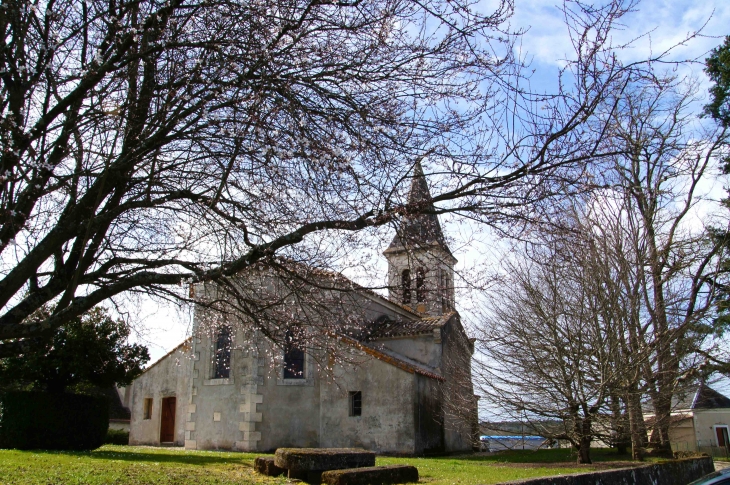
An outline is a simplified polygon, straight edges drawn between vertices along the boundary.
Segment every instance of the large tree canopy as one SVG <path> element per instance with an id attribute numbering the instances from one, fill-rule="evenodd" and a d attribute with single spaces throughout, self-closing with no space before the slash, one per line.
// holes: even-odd
<path id="1" fill-rule="evenodd" d="M 5 388 L 30 386 L 34 388 L 50 392 L 63 392 L 67 388 L 81 384 L 107 388 L 117 385 L 126 386 L 143 371 L 143 367 L 149 360 L 148 349 L 140 345 L 127 342 L 131 330 L 122 320 L 113 320 L 105 309 L 97 307 L 56 330 L 51 341 L 40 340 L 31 346 L 31 350 L 22 355 L 0 359 L 0 387 Z M 41 319 L 48 317 L 45 310 L 36 313 L 32 318 Z"/>
<path id="2" fill-rule="evenodd" d="M 705 70 L 714 84 L 710 89 L 710 102 L 705 108 L 706 112 L 724 126 L 730 126 L 730 36 L 727 36 L 723 44 L 712 50 L 711 54 L 706 60 L 706 66 Z"/>
<path id="3" fill-rule="evenodd" d="M 622 82 L 625 71 L 608 46 L 610 28 L 634 3 L 615 0 L 600 8 L 570 1 L 565 9 L 576 53 L 561 73 L 570 91 L 548 96 L 532 95 L 511 53 L 512 34 L 501 31 L 512 4 L 503 0 L 488 14 L 472 0 L 372 1 L 285 0 L 240 2 L 225 0 L 54 0 L 45 3 L 11 0 L 0 8 L 0 242 L 0 356 L 19 352 L 26 338 L 45 335 L 104 300 L 131 290 L 179 298 L 186 294 L 174 286 L 187 281 L 223 281 L 256 264 L 281 270 L 279 255 L 329 267 L 327 258 L 353 243 L 322 245 L 322 232 L 332 237 L 390 223 L 422 209 L 403 200 L 415 162 L 426 159 L 438 211 L 464 212 L 483 223 L 534 215 L 532 204 L 556 194 L 581 190 L 582 163 L 612 150 L 600 144 L 601 128 L 584 123 Z M 41 322 L 27 318 L 50 302 L 55 310 Z"/>

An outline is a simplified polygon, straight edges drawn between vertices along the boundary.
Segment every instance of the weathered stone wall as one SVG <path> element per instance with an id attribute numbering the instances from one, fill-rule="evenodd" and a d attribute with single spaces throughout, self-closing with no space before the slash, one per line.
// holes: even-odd
<path id="1" fill-rule="evenodd" d="M 472 354 L 471 345 L 458 317 L 454 315 L 442 329 L 442 335 L 443 347 L 441 365 L 441 373 L 446 379 L 443 385 L 443 393 L 445 448 L 448 452 L 472 450 L 474 438 L 474 423 L 476 419 L 476 402 L 474 398 L 471 370 L 471 362 Z"/>
<path id="2" fill-rule="evenodd" d="M 320 446 L 319 428 L 320 410 L 319 396 L 320 392 L 320 380 L 317 370 L 317 360 L 311 355 L 305 355 L 304 379 L 283 379 L 283 365 L 272 362 L 271 356 L 261 361 L 264 365 L 261 369 L 262 379 L 258 381 L 257 390 L 261 402 L 258 406 L 261 421 L 256 423 L 256 437 L 260 437 L 256 450 L 269 451 L 282 447 L 313 447 Z M 279 362 L 283 359 L 283 351 L 280 351 Z"/>
<path id="3" fill-rule="evenodd" d="M 441 349 L 440 341 L 436 344 L 434 334 L 427 334 L 407 337 L 385 338 L 378 339 L 378 344 L 390 350 L 415 361 L 426 365 L 431 368 L 438 368 L 441 361 Z"/>
<path id="4" fill-rule="evenodd" d="M 712 458 L 707 457 L 678 460 L 656 464 L 637 467 L 572 475 L 507 482 L 501 485 L 515 484 L 526 485 L 624 485 L 647 484 L 674 485 L 685 485 L 715 470 Z"/>
<path id="5" fill-rule="evenodd" d="M 454 272 L 453 267 L 456 261 L 451 255 L 439 247 L 435 246 L 426 250 L 402 251 L 386 251 L 385 254 L 389 264 L 388 277 L 389 297 L 394 301 L 403 303 L 403 294 L 401 288 L 401 277 L 403 269 L 410 269 L 411 279 L 411 302 L 404 305 L 418 312 L 433 315 L 443 315 L 442 296 L 448 301 L 448 311 L 454 307 Z M 417 288 L 416 281 L 417 272 L 420 267 L 425 271 L 424 289 L 425 293 L 425 300 L 418 303 L 416 292 Z M 441 282 L 442 276 L 448 276 L 449 286 L 444 288 Z"/>
<path id="6" fill-rule="evenodd" d="M 419 375 L 415 375 L 417 388 L 416 401 L 414 408 L 415 431 L 416 435 L 415 454 L 439 453 L 446 451 L 444 440 L 444 423 L 443 392 L 442 383 L 433 379 Z"/>
<path id="7" fill-rule="evenodd" d="M 410 454 L 415 453 L 414 419 L 414 400 L 416 396 L 415 380 L 416 376 L 404 370 L 351 349 L 348 358 L 352 363 L 334 365 L 332 369 L 335 379 L 321 384 L 320 398 L 321 406 L 320 413 L 321 447 L 359 447 L 378 452 Z M 349 391 L 362 391 L 362 416 L 349 416 Z"/>
<path id="8" fill-rule="evenodd" d="M 188 409 L 189 396 L 193 362 L 189 343 L 185 343 L 177 348 L 150 367 L 126 389 L 131 413 L 129 445 L 160 445 L 160 426 L 162 398 L 176 396 L 175 429 L 175 445 L 183 445 L 185 437 L 186 413 Z M 153 398 L 152 414 L 150 419 L 144 419 L 143 407 L 145 398 Z"/>

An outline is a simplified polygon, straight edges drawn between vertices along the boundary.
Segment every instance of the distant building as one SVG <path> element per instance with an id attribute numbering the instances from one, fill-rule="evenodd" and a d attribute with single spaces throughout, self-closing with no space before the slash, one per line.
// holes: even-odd
<path id="1" fill-rule="evenodd" d="M 322 275 L 325 280 L 358 289 L 348 295 L 351 312 L 347 322 L 359 322 L 360 328 L 342 328 L 332 333 L 331 347 L 355 357 L 358 363 L 329 359 L 326 375 L 319 363 L 328 362 L 327 352 L 314 355 L 292 344 L 278 356 L 263 352 L 264 336 L 252 343 L 242 342 L 233 327 L 221 326 L 213 336 L 199 331 L 204 309 L 196 313 L 193 336 L 150 367 L 126 390 L 132 410 L 130 444 L 178 444 L 190 449 L 230 449 L 246 451 L 265 451 L 283 447 L 361 447 L 380 452 L 411 454 L 472 450 L 477 434 L 476 400 L 473 395 L 470 370 L 473 341 L 469 339 L 454 308 L 454 258 L 445 241 L 437 216 L 433 213 L 409 217 L 386 251 L 390 299 L 358 287 L 341 275 Z M 417 165 L 408 201 L 434 210 L 423 170 Z M 215 288 L 201 286 L 196 294 L 202 298 Z M 277 288 L 277 282 L 257 282 L 262 287 Z M 449 405 L 455 402 L 465 403 L 459 410 Z M 247 287 L 256 286 L 247 278 Z"/>
<path id="2" fill-rule="evenodd" d="M 674 451 L 705 451 L 715 455 L 728 455 L 730 419 L 730 399 L 705 384 L 702 383 L 677 396 L 673 405 L 669 437 Z M 646 415 L 647 423 L 651 425 L 654 419 L 654 415 Z"/>

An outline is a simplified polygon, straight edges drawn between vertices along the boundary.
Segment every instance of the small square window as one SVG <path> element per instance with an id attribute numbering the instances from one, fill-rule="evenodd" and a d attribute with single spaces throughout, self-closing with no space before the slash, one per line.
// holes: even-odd
<path id="1" fill-rule="evenodd" d="M 152 409 L 153 399 L 151 398 L 145 398 L 144 401 L 143 419 L 148 420 L 146 419 L 151 419 L 152 413 Z"/>
<path id="2" fill-rule="evenodd" d="M 362 412 L 362 395 L 361 391 L 349 391 L 349 416 L 361 416 Z"/>

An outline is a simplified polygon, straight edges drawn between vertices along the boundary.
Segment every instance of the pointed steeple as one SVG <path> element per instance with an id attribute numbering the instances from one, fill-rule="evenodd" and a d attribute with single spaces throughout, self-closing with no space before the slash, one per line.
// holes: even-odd
<path id="1" fill-rule="evenodd" d="M 452 310 L 455 304 L 453 283 L 454 267 L 457 261 L 447 246 L 436 212 L 424 173 L 420 163 L 416 163 L 408 197 L 408 204 L 415 214 L 404 217 L 398 230 L 390 245 L 384 252 L 388 262 L 388 277 L 389 297 L 419 313 L 431 315 L 441 315 Z"/>
<path id="2" fill-rule="evenodd" d="M 441 247 L 451 254 L 444 237 L 435 209 L 423 169 L 419 161 L 415 166 L 408 199 L 408 205 L 424 212 L 422 213 L 406 217 L 386 251 L 386 252 L 427 247 L 437 245 Z"/>

